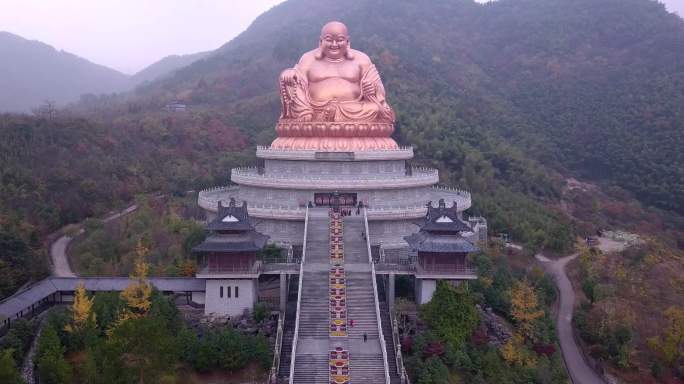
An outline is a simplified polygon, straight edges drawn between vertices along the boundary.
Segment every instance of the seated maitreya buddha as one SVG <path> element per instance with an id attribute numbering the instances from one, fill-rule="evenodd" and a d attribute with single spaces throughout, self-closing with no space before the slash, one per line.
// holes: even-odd
<path id="1" fill-rule="evenodd" d="M 341 150 L 393 149 L 398 146 L 389 136 L 393 132 L 394 112 L 385 99 L 385 91 L 377 70 L 367 55 L 351 48 L 347 27 L 339 21 L 328 22 L 322 29 L 318 48 L 303 54 L 296 66 L 283 71 L 280 77 L 280 89 L 282 105 L 282 112 L 277 129 L 279 137 L 273 142 L 272 147 L 286 149 Z"/>

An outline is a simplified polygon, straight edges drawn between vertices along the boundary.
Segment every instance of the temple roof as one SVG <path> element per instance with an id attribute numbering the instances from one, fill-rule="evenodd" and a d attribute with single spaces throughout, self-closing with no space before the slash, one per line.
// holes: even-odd
<path id="1" fill-rule="evenodd" d="M 265 245 L 269 237 L 252 230 L 251 232 L 236 234 L 213 234 L 206 238 L 205 241 L 193 248 L 193 252 L 255 252 L 262 249 Z"/>
<path id="2" fill-rule="evenodd" d="M 248 212 L 246 202 L 243 202 L 242 206 L 236 206 L 234 199 L 231 199 L 228 207 L 223 206 L 221 201 L 219 201 L 217 217 L 207 225 L 206 229 L 210 231 L 232 231 L 245 232 L 255 230 L 249 221 Z"/>
<path id="3" fill-rule="evenodd" d="M 438 235 L 422 231 L 420 232 L 403 238 L 409 243 L 411 248 L 419 252 L 452 253 L 467 253 L 478 252 L 480 249 L 467 240 L 458 235 Z"/>
<path id="4" fill-rule="evenodd" d="M 461 232 L 472 232 L 472 228 L 467 224 L 460 220 L 457 209 L 457 205 L 455 201 L 451 207 L 447 208 L 444 200 L 440 200 L 438 207 L 433 207 L 432 203 L 428 204 L 428 210 L 419 232 L 404 238 L 413 250 L 420 252 L 449 253 L 465 253 L 478 252 L 479 248 L 469 241 L 462 237 Z"/>
<path id="5" fill-rule="evenodd" d="M 269 237 L 256 231 L 250 222 L 246 202 L 239 206 L 235 205 L 235 200 L 231 199 L 229 205 L 225 208 L 219 200 L 217 218 L 210 222 L 205 229 L 212 231 L 203 242 L 192 249 L 193 252 L 254 252 L 263 248 Z"/>
<path id="6" fill-rule="evenodd" d="M 460 220 L 457 210 L 457 205 L 455 201 L 451 208 L 447 208 L 443 200 L 440 200 L 438 207 L 433 207 L 431 203 L 428 206 L 428 211 L 423 223 L 420 226 L 422 231 L 426 231 L 436 233 L 452 233 L 467 232 L 472 231 L 472 228 L 467 224 Z"/>

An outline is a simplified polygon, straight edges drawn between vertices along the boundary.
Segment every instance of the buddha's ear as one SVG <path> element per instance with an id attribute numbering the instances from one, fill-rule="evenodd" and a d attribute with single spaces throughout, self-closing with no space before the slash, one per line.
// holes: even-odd
<path id="1" fill-rule="evenodd" d="M 354 56 L 352 52 L 350 39 L 348 37 L 347 39 L 347 44 L 346 59 L 351 60 L 355 59 L 354 58 Z"/>
<path id="2" fill-rule="evenodd" d="M 316 60 L 320 60 L 323 59 L 323 50 L 320 48 L 318 48 L 315 53 L 314 56 L 314 57 Z"/>

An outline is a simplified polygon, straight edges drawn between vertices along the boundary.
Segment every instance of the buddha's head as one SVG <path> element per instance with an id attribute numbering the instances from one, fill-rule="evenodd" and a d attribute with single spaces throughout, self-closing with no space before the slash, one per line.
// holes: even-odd
<path id="1" fill-rule="evenodd" d="M 350 44 L 348 30 L 344 24 L 338 21 L 333 21 L 324 25 L 321 31 L 319 43 L 319 51 L 316 56 L 317 59 L 321 59 L 326 58 L 330 60 L 336 61 L 344 58 L 349 59 L 353 58 L 350 51 Z"/>

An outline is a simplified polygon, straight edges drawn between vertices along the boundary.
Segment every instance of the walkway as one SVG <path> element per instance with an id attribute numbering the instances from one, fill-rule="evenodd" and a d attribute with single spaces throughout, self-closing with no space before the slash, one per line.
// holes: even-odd
<path id="1" fill-rule="evenodd" d="M 78 285 L 83 283 L 87 291 L 123 291 L 131 282 L 130 277 L 75 277 L 69 278 L 49 277 L 31 285 L 0 302 L 0 315 L 1 325 L 5 326 L 8 319 L 13 320 L 41 309 L 41 305 L 61 301 L 61 297 L 52 295 L 64 293 L 71 296 Z M 154 287 L 163 292 L 204 292 L 205 288 L 204 280 L 191 277 L 152 277 L 147 279 Z"/>
<path id="2" fill-rule="evenodd" d="M 551 260 L 538 253 L 536 258 L 541 261 L 545 268 L 553 277 L 560 293 L 560 301 L 559 310 L 557 318 L 557 329 L 564 360 L 572 381 L 575 384 L 603 384 L 604 380 L 587 364 L 574 337 L 573 330 L 572 320 L 575 298 L 575 294 L 571 283 L 566 274 L 565 269 L 566 265 L 571 261 L 577 258 L 578 254 L 570 255 L 557 260 Z"/>
<path id="3" fill-rule="evenodd" d="M 70 243 L 74 238 L 68 235 L 63 235 L 53 242 L 50 248 L 50 254 L 52 261 L 53 268 L 52 275 L 56 277 L 76 277 L 76 274 L 71 270 L 66 251 Z M 120 212 L 115 213 L 108 216 L 103 219 L 103 222 L 106 223 L 133 212 L 138 208 L 137 204 L 134 204 Z M 77 233 L 79 235 L 83 233 L 83 229 L 79 229 Z"/>
<path id="4" fill-rule="evenodd" d="M 347 217 L 342 220 L 330 220 L 327 209 L 309 209 L 305 262 L 303 267 L 301 304 L 299 318 L 298 338 L 294 355 L 294 369 L 291 382 L 297 384 L 331 382 L 332 376 L 338 378 L 349 377 L 349 382 L 364 383 L 384 383 L 386 374 L 379 335 L 371 271 L 365 240 L 362 236 L 364 229 L 363 218 L 359 216 Z M 354 327 L 348 326 L 346 321 L 337 326 L 333 319 L 344 316 L 354 320 Z M 340 369 L 331 369 L 332 362 Z M 342 231 L 334 231 L 332 227 L 339 227 Z M 342 243 L 332 239 L 331 233 Z M 339 276 L 333 274 L 333 268 Z M 367 341 L 363 337 L 365 332 Z"/>

